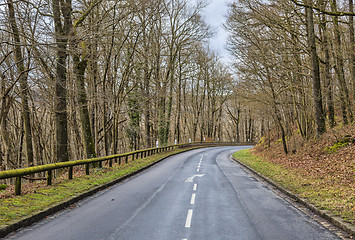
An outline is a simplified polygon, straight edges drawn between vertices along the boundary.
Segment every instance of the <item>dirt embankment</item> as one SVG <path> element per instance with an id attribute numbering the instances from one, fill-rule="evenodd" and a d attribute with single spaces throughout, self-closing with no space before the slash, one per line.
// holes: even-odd
<path id="1" fill-rule="evenodd" d="M 310 186 L 320 190 L 318 194 L 321 202 L 329 202 L 323 206 L 331 204 L 335 205 L 336 212 L 342 212 L 346 207 L 348 214 L 347 218 L 354 224 L 355 204 L 355 124 L 331 129 L 319 139 L 313 139 L 305 140 L 296 134 L 288 139 L 288 146 L 291 152 L 287 155 L 283 152 L 282 143 L 276 136 L 270 137 L 270 142 L 267 137 L 262 138 L 257 146 L 253 150 L 254 153 L 273 163 L 279 164 L 286 168 L 296 172 L 305 179 L 309 179 Z"/>

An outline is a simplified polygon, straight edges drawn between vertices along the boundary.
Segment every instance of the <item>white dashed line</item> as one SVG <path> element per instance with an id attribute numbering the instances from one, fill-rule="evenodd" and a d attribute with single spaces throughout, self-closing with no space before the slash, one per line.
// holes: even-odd
<path id="1" fill-rule="evenodd" d="M 201 169 L 197 168 L 197 172 L 199 172 L 199 170 Z"/>
<path id="2" fill-rule="evenodd" d="M 195 200 L 196 194 L 192 194 L 191 200 L 190 203 L 191 205 L 195 204 Z"/>
<path id="3" fill-rule="evenodd" d="M 193 189 L 193 191 L 196 191 L 197 189 L 197 184 L 194 184 Z"/>
<path id="4" fill-rule="evenodd" d="M 185 228 L 190 228 L 191 224 L 191 222 L 193 211 L 194 210 L 190 209 L 189 208 L 186 221 L 185 226 Z"/>

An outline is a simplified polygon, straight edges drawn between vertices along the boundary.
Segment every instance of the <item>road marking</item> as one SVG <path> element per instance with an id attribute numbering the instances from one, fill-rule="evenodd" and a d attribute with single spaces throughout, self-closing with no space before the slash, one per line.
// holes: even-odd
<path id="1" fill-rule="evenodd" d="M 193 175 L 193 176 L 188 178 L 188 179 L 185 180 L 185 182 L 193 182 L 195 177 L 202 177 L 206 174 L 197 174 Z"/>
<path id="2" fill-rule="evenodd" d="M 193 189 L 193 191 L 196 191 L 197 189 L 197 184 L 194 184 Z"/>
<path id="3" fill-rule="evenodd" d="M 201 169 L 197 168 L 197 172 L 199 172 L 199 170 Z"/>
<path id="4" fill-rule="evenodd" d="M 193 211 L 194 210 L 190 209 L 189 208 L 186 221 L 185 226 L 185 228 L 190 228 L 191 224 L 191 222 Z"/>
<path id="5" fill-rule="evenodd" d="M 190 203 L 191 205 L 195 204 L 195 200 L 196 194 L 192 194 L 191 200 Z"/>

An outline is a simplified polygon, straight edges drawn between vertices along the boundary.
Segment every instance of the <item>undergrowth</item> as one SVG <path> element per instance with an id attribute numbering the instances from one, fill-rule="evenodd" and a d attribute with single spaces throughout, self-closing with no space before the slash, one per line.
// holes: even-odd
<path id="1" fill-rule="evenodd" d="M 263 175 L 268 177 L 300 196 L 307 199 L 311 203 L 321 209 L 330 211 L 334 214 L 343 218 L 347 222 L 355 225 L 355 197 L 354 182 L 345 182 L 341 180 L 329 173 L 313 174 L 312 172 L 306 171 L 301 167 L 295 167 L 291 168 L 286 164 L 280 164 L 280 162 L 274 162 L 251 152 L 254 150 L 248 149 L 234 153 L 234 157 L 252 168 Z"/>

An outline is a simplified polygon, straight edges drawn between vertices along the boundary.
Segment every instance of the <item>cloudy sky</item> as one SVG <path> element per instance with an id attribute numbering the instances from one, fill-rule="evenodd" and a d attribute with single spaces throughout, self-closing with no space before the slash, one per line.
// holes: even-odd
<path id="1" fill-rule="evenodd" d="M 208 6 L 204 10 L 202 14 L 208 24 L 212 27 L 215 32 L 214 37 L 210 41 L 210 46 L 214 51 L 218 52 L 224 62 L 229 63 L 231 58 L 228 52 L 225 48 L 226 46 L 226 42 L 228 35 L 227 31 L 222 28 L 222 24 L 225 23 L 228 9 L 228 3 L 234 2 L 232 0 L 207 0 Z"/>

